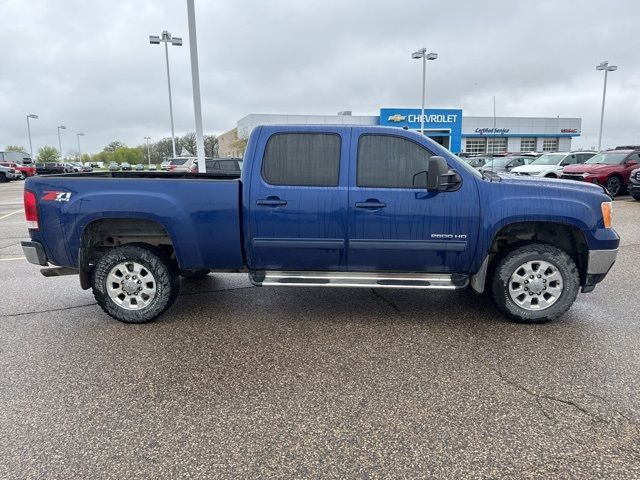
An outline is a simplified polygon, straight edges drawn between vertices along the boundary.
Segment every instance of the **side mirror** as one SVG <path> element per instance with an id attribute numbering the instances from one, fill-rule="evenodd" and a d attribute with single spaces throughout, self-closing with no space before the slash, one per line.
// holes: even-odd
<path id="1" fill-rule="evenodd" d="M 426 181 L 426 189 L 429 191 L 447 191 L 456 190 L 460 185 L 462 181 L 457 172 L 450 170 L 447 163 L 443 157 L 437 156 L 433 156 L 429 158 L 428 165 L 428 173 Z"/>

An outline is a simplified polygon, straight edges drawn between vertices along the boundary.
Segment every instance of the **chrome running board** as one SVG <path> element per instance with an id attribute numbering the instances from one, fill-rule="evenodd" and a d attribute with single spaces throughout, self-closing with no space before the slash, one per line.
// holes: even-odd
<path id="1" fill-rule="evenodd" d="M 371 288 L 400 288 L 453 290 L 464 288 L 469 284 L 469 275 L 461 274 L 415 273 L 358 272 L 331 272 L 309 271 L 251 271 L 249 275 L 251 282 L 256 286 L 285 286 L 348 287 Z"/>

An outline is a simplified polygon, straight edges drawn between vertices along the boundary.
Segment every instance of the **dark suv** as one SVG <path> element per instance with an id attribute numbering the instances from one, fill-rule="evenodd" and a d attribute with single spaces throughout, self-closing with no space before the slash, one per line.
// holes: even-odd
<path id="1" fill-rule="evenodd" d="M 630 175 L 629 181 L 628 188 L 629 193 L 635 200 L 640 201 L 640 167 L 639 169 L 633 170 Z"/>

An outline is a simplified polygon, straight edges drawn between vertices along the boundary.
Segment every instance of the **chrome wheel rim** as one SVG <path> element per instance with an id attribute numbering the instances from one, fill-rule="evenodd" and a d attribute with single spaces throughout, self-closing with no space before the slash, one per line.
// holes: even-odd
<path id="1" fill-rule="evenodd" d="M 620 180 L 616 177 L 611 177 L 606 183 L 606 187 L 609 192 L 614 196 L 618 194 L 620 190 L 621 186 Z"/>
<path id="2" fill-rule="evenodd" d="M 127 310 L 140 310 L 148 306 L 152 302 L 156 295 L 157 285 L 155 278 L 147 268 L 137 262 L 127 261 L 118 264 L 112 268 L 107 277 L 106 282 L 107 291 L 110 298 L 119 306 Z"/>
<path id="3" fill-rule="evenodd" d="M 546 309 L 552 306 L 560 297 L 563 291 L 563 278 L 558 268 L 551 263 L 545 261 L 535 260 L 524 263 L 516 268 L 509 281 L 508 289 L 510 297 L 514 303 L 525 310 L 534 311 L 538 311 Z"/>

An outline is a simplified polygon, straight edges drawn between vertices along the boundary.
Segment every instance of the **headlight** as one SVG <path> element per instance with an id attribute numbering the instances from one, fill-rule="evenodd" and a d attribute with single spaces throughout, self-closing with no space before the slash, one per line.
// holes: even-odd
<path id="1" fill-rule="evenodd" d="M 612 222 L 612 202 L 602 202 L 601 204 L 601 208 L 603 219 L 604 227 L 607 228 L 611 228 Z"/>

